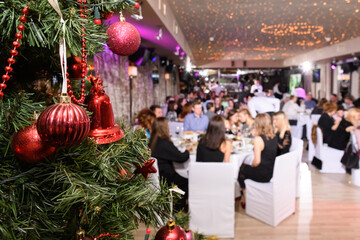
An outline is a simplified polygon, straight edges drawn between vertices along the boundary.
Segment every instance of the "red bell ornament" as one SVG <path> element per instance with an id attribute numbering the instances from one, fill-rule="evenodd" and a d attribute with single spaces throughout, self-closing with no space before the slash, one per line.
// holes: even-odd
<path id="1" fill-rule="evenodd" d="M 76 145 L 83 141 L 89 133 L 90 129 L 90 120 L 87 114 L 84 109 L 77 105 L 71 103 L 71 98 L 67 94 L 63 94 L 60 98 L 60 102 L 56 104 L 50 106 L 45 109 L 41 114 L 38 119 L 37 123 L 37 127 L 40 137 L 46 142 L 53 146 L 63 146 L 67 147 Z"/>
<path id="2" fill-rule="evenodd" d="M 160 228 L 156 234 L 155 238 L 153 239 L 158 240 L 185 240 L 187 239 L 185 231 L 180 227 L 176 225 L 174 221 L 173 220 L 169 220 L 166 225 Z"/>
<path id="3" fill-rule="evenodd" d="M 123 129 L 115 123 L 113 111 L 110 99 L 105 93 L 102 88 L 101 79 L 98 77 L 94 86 L 91 94 L 89 94 L 86 100 L 87 106 L 88 111 L 92 112 L 91 119 L 91 125 L 90 130 L 89 137 L 93 138 L 97 144 L 104 144 L 114 142 L 119 140 L 124 137 Z M 93 80 L 93 77 L 89 78 Z"/>
<path id="4" fill-rule="evenodd" d="M 41 139 L 39 135 L 35 124 L 32 125 L 20 130 L 12 135 L 11 147 L 16 157 L 21 160 L 27 163 L 32 163 L 32 164 L 40 162 L 42 160 L 51 156 L 55 153 L 55 147 L 50 146 Z"/>
<path id="5" fill-rule="evenodd" d="M 125 21 L 125 19 L 121 14 L 120 21 L 112 24 L 106 31 L 108 38 L 107 43 L 112 52 L 119 55 L 124 56 L 128 56 L 133 54 L 139 49 L 141 41 L 140 33 L 138 31 L 133 25 Z"/>

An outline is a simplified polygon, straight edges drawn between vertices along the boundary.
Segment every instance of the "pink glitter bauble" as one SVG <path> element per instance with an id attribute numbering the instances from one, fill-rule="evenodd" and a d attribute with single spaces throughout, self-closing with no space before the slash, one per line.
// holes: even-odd
<path id="1" fill-rule="evenodd" d="M 123 56 L 127 56 L 131 55 L 137 51 L 139 47 L 141 42 L 141 38 L 139 32 L 131 23 L 119 21 L 111 25 L 106 31 L 108 36 L 107 44 L 114 53 Z"/>

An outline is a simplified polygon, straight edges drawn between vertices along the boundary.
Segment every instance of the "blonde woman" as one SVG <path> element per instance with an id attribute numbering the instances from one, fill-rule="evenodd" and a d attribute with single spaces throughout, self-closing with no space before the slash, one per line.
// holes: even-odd
<path id="1" fill-rule="evenodd" d="M 254 140 L 254 159 L 251 165 L 247 165 L 243 163 L 240 169 L 238 179 L 240 185 L 242 189 L 243 196 L 241 202 L 241 206 L 245 209 L 245 179 L 251 179 L 257 182 L 269 182 L 272 177 L 275 160 L 277 152 L 277 140 L 271 123 L 271 119 L 269 115 L 265 113 L 266 114 L 258 114 L 255 119 L 254 126 L 255 137 Z"/>
<path id="2" fill-rule="evenodd" d="M 275 133 L 277 137 L 278 141 L 278 145 L 277 156 L 284 154 L 289 152 L 291 145 L 291 138 L 290 125 L 288 120 L 284 112 L 283 111 L 279 111 L 273 115 L 273 122 Z"/>
<path id="3" fill-rule="evenodd" d="M 345 118 L 342 119 L 339 125 L 335 131 L 334 132 L 330 141 L 329 146 L 340 150 L 345 150 L 347 144 L 350 138 L 350 131 L 354 131 L 358 124 L 358 120 L 360 112 L 359 108 L 352 108 L 348 110 L 348 111 Z"/>
<path id="4" fill-rule="evenodd" d="M 251 133 L 254 128 L 254 120 L 251 115 L 248 109 L 244 108 L 239 110 L 238 115 L 240 121 L 243 125 L 242 126 L 242 134 L 246 137 L 253 137 L 252 133 Z"/>

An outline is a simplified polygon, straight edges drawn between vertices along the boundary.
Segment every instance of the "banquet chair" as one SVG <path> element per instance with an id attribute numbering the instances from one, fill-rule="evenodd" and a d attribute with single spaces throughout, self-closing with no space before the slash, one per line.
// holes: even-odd
<path id="1" fill-rule="evenodd" d="M 352 184 L 356 186 L 360 186 L 360 169 L 351 169 L 351 180 Z M 351 133 L 351 137 L 352 143 L 356 150 L 359 151 L 356 137 L 353 131 L 349 132 Z"/>
<path id="2" fill-rule="evenodd" d="M 179 134 L 182 135 L 184 130 L 183 127 L 183 122 L 173 122 L 169 121 L 168 123 L 170 135 L 172 136 L 176 136 L 176 129 L 178 126 L 180 130 Z"/>
<path id="3" fill-rule="evenodd" d="M 310 121 L 307 126 L 307 130 L 308 148 L 308 160 L 310 163 L 315 155 L 315 145 L 312 140 L 311 136 L 312 128 L 315 125 L 317 125 L 319 120 L 321 116 L 320 114 L 314 114 L 310 115 Z"/>
<path id="4" fill-rule="evenodd" d="M 344 155 L 344 151 L 329 147 L 327 144 L 323 144 L 323 135 L 321 130 L 318 126 L 316 132 L 317 137 L 317 141 L 315 149 L 315 157 L 322 161 L 322 166 L 320 172 L 323 173 L 346 173 L 345 169 L 342 164 L 341 161 L 342 156 Z"/>
<path id="5" fill-rule="evenodd" d="M 190 223 L 189 228 L 205 235 L 215 235 L 220 238 L 234 238 L 235 218 L 234 181 L 233 171 L 234 164 L 230 163 L 191 162 L 189 169 L 189 201 Z"/>
<path id="6" fill-rule="evenodd" d="M 293 151 L 276 157 L 274 168 L 273 176 L 270 182 L 266 183 L 261 183 L 248 179 L 245 180 L 246 190 L 246 214 L 247 214 L 274 227 L 278 225 L 283 220 L 295 212 L 296 190 L 296 176 L 297 152 Z"/>
<path id="7" fill-rule="evenodd" d="M 152 157 L 152 159 L 155 159 L 155 161 L 153 165 L 153 166 L 156 170 L 156 173 L 152 173 L 148 175 L 150 176 L 148 177 L 152 184 L 153 184 L 152 187 L 156 189 L 160 189 L 160 182 L 159 177 L 160 179 L 159 172 L 158 163 L 157 159 Z"/>
<path id="8" fill-rule="evenodd" d="M 291 135 L 297 138 L 300 138 L 301 140 L 303 131 L 303 126 L 299 124 L 299 120 L 298 123 L 296 126 L 291 125 L 290 127 Z"/>
<path id="9" fill-rule="evenodd" d="M 297 173 L 297 186 L 296 197 L 300 197 L 300 182 L 302 178 L 301 177 L 300 165 L 302 161 L 303 151 L 304 145 L 304 141 L 300 139 L 293 137 L 292 136 L 292 141 L 290 149 L 290 152 L 296 152 L 297 156 L 296 175 Z"/>

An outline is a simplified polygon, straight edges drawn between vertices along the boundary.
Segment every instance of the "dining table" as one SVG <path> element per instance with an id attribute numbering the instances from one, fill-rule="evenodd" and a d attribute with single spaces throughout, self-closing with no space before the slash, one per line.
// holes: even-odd
<path id="1" fill-rule="evenodd" d="M 238 177 L 240 167 L 243 163 L 251 165 L 253 159 L 254 159 L 252 139 L 250 138 L 241 138 L 239 139 L 235 139 L 231 140 L 233 147 L 229 163 L 223 163 L 226 164 L 232 164 L 233 166 L 234 178 L 236 182 Z M 196 153 L 198 138 L 197 134 L 195 134 L 191 136 L 177 136 L 171 138 L 175 146 L 181 151 L 185 151 L 187 147 L 189 150 L 189 146 L 185 146 L 190 144 L 190 155 L 187 161 L 182 163 L 178 163 L 174 162 L 174 167 L 176 172 L 181 176 L 188 179 L 189 173 L 189 166 L 191 162 L 196 162 Z"/>

